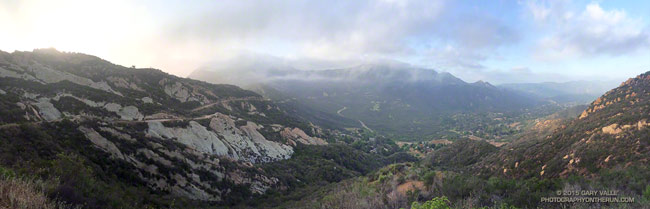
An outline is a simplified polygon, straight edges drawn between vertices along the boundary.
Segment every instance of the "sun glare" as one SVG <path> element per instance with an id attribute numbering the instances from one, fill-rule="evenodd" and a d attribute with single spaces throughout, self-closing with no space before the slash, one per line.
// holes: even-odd
<path id="1" fill-rule="evenodd" d="M 0 22 L 15 31 L 12 35 L 17 37 L 7 37 L 10 43 L 3 43 L 7 49 L 28 50 L 36 48 L 54 47 L 59 50 L 65 51 L 84 52 L 101 55 L 120 45 L 130 44 L 146 34 L 151 24 L 146 24 L 147 14 L 135 12 L 134 8 L 128 6 L 122 1 L 101 2 L 81 1 L 65 1 L 61 2 L 49 1 L 27 1 L 16 3 L 11 11 L 1 11 L 0 17 L 9 17 Z"/>

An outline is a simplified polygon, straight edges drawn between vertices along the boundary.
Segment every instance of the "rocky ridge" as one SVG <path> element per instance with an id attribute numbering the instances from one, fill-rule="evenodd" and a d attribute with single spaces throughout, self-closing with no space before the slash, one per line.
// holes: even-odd
<path id="1" fill-rule="evenodd" d="M 0 128 L 14 128 L 20 123 L 42 124 L 44 131 L 48 127 L 63 122 L 72 122 L 77 128 L 73 129 L 83 136 L 98 150 L 110 154 L 112 160 L 123 162 L 136 168 L 132 171 L 152 189 L 164 191 L 194 199 L 213 201 L 221 201 L 231 190 L 226 184 L 249 185 L 253 193 L 262 193 L 276 183 L 277 179 L 250 170 L 251 163 L 262 163 L 288 159 L 293 153 L 293 147 L 302 144 L 324 145 L 325 141 L 304 131 L 311 131 L 314 126 L 290 118 L 271 102 L 254 93 L 229 85 L 215 85 L 169 75 L 154 69 L 139 69 L 122 67 L 89 55 L 59 52 L 52 49 L 44 49 L 31 52 L 0 53 L 0 102 L 5 108 L 1 113 Z"/>
<path id="2" fill-rule="evenodd" d="M 498 152 L 484 158 L 486 159 L 477 166 L 489 173 L 497 173 L 501 175 L 517 177 L 539 177 L 543 178 L 560 177 L 566 177 L 572 174 L 587 176 L 592 175 L 604 169 L 623 169 L 636 166 L 646 166 L 650 159 L 650 129 L 648 123 L 650 119 L 650 71 L 622 83 L 619 87 L 609 91 L 596 100 L 577 118 L 561 125 L 548 135 L 537 138 L 523 138 L 517 143 L 504 147 Z"/>

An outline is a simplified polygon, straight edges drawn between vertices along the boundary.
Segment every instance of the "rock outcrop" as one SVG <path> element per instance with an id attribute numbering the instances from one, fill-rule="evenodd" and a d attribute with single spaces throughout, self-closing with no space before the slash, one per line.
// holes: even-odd
<path id="1" fill-rule="evenodd" d="M 121 93 L 114 90 L 104 81 L 96 82 L 90 79 L 82 77 L 69 73 L 61 71 L 55 70 L 49 67 L 38 63 L 33 63 L 35 64 L 30 65 L 25 68 L 16 65 L 12 65 L 12 71 L 0 68 L 0 77 L 8 77 L 19 78 L 27 80 L 46 84 L 57 83 L 64 81 L 68 81 L 79 85 L 88 87 L 104 91 L 118 95 L 122 96 Z"/>
<path id="2" fill-rule="evenodd" d="M 113 158 L 124 159 L 124 156 L 120 150 L 115 144 L 105 138 L 93 129 L 82 126 L 81 126 L 77 129 L 82 132 L 86 137 L 88 139 L 95 145 L 99 148 L 111 154 Z"/>
<path id="3" fill-rule="evenodd" d="M 163 139 L 173 139 L 198 151 L 219 156 L 225 156 L 237 160 L 254 163 L 275 161 L 289 158 L 293 152 L 293 147 L 281 143 L 267 140 L 258 130 L 259 126 L 252 122 L 246 122 L 245 126 L 237 127 L 234 120 L 228 116 L 223 114 L 217 113 L 210 120 L 209 129 L 194 121 L 190 121 L 188 127 L 166 127 L 160 122 L 149 122 L 147 133 L 149 136 Z"/>
<path id="4" fill-rule="evenodd" d="M 308 145 L 325 145 L 328 143 L 322 139 L 316 137 L 312 137 L 308 135 L 302 130 L 298 128 L 293 128 L 293 129 L 286 127 L 288 128 L 284 128 L 281 132 L 282 137 L 288 140 L 291 144 L 295 146 L 297 142 Z"/>
<path id="5" fill-rule="evenodd" d="M 40 116 L 45 120 L 48 121 L 52 121 L 60 119 L 62 115 L 60 111 L 54 107 L 49 98 L 43 98 L 43 97 L 36 100 L 38 101 L 32 104 L 37 107 L 39 111 Z"/>
<path id="6" fill-rule="evenodd" d="M 154 69 L 135 69 L 116 65 L 92 56 L 75 53 L 62 53 L 55 50 L 29 52 L 0 53 L 0 94 L 13 100 L 2 104 L 23 115 L 22 121 L 2 121 L 3 123 L 16 124 L 20 122 L 46 126 L 60 123 L 88 141 L 79 142 L 94 149 L 91 157 L 108 156 L 106 160 L 126 168 L 119 174 L 140 178 L 150 189 L 188 198 L 209 201 L 221 201 L 233 192 L 234 188 L 244 188 L 255 194 L 261 194 L 278 183 L 278 179 L 268 176 L 252 167 L 257 164 L 289 159 L 294 152 L 296 143 L 326 145 L 322 139 L 309 135 L 297 128 L 293 128 L 296 124 L 305 125 L 302 121 L 290 117 L 274 103 L 252 92 L 230 85 L 217 85 L 176 77 Z M 288 130 L 281 135 L 283 129 Z"/>

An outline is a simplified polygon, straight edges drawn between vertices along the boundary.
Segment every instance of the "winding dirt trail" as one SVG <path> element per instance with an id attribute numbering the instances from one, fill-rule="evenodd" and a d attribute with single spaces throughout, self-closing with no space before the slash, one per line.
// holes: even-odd
<path id="1" fill-rule="evenodd" d="M 374 132 L 374 130 L 373 130 L 366 125 L 363 121 L 359 120 L 358 120 L 363 128 L 364 128 L 372 132 Z M 345 117 L 342 113 L 342 111 L 346 110 L 347 108 L 345 105 L 344 107 L 338 110 L 337 113 L 339 116 L 344 117 Z"/>
<path id="2" fill-rule="evenodd" d="M 363 128 L 364 128 L 372 132 L 374 132 L 374 130 L 373 130 L 367 126 L 366 125 L 363 121 L 359 120 L 358 120 Z"/>
<path id="3" fill-rule="evenodd" d="M 239 101 L 268 101 L 268 99 L 263 99 L 265 98 L 250 96 L 252 97 L 233 98 L 229 98 L 221 100 L 208 104 L 192 109 L 191 112 L 194 112 L 202 110 L 213 106 L 219 104 L 228 102 Z"/>
<path id="4" fill-rule="evenodd" d="M 343 116 L 341 112 L 347 109 L 348 108 L 344 106 L 343 108 L 337 111 L 337 114 L 340 116 L 344 117 L 344 114 Z"/>

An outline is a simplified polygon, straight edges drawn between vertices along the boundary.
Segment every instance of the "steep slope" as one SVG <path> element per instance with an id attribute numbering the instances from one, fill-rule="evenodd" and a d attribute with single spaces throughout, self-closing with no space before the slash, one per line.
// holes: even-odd
<path id="1" fill-rule="evenodd" d="M 451 208 L 647 208 L 650 204 L 650 170 L 648 164 L 650 155 L 650 71 L 622 83 L 619 87 L 606 93 L 586 107 L 576 106 L 541 119 L 515 142 L 498 148 L 483 141 L 473 140 L 460 140 L 433 151 L 425 159 L 415 164 L 393 164 L 370 174 L 324 187 L 304 199 L 286 203 L 284 207 L 301 208 L 328 207 L 337 208 L 392 208 L 407 207 L 411 201 L 425 201 L 443 197 Z M 567 200 L 563 202 L 544 202 L 544 198 L 588 198 L 582 202 L 578 200 Z M 611 191 L 615 192 L 593 194 L 588 191 Z"/>
<path id="2" fill-rule="evenodd" d="M 572 174 L 587 176 L 593 175 L 603 170 L 623 170 L 633 167 L 647 168 L 650 157 L 650 127 L 648 123 L 650 119 L 650 71 L 622 83 L 619 87 L 609 91 L 595 101 L 576 119 L 558 128 L 549 136 L 539 139 L 522 139 L 522 143 L 517 143 L 506 147 L 480 164 L 489 173 L 497 173 L 501 175 L 517 177 L 530 177 L 535 176 L 543 178 L 566 177 Z"/>
<path id="3" fill-rule="evenodd" d="M 93 56 L 75 53 L 63 53 L 50 48 L 28 52 L 0 53 L 0 141 L 2 145 L 2 166 L 17 167 L 59 159 L 58 152 L 77 154 L 86 162 L 101 167 L 106 174 L 134 184 L 145 186 L 154 191 L 197 200 L 229 202 L 234 198 L 246 197 L 236 192 L 260 194 L 277 184 L 277 180 L 253 168 L 252 164 L 271 162 L 290 158 L 294 151 L 294 147 L 302 144 L 313 145 L 323 145 L 328 143 L 316 136 L 323 133 L 319 128 L 291 117 L 276 105 L 255 93 L 230 85 L 217 85 L 173 76 L 154 69 L 139 69 L 122 67 Z M 29 157 L 20 156 L 25 142 L 34 143 L 37 149 L 44 149 Z M 51 143 L 53 147 L 39 147 Z"/>

